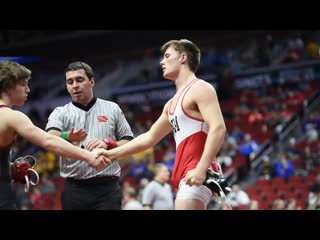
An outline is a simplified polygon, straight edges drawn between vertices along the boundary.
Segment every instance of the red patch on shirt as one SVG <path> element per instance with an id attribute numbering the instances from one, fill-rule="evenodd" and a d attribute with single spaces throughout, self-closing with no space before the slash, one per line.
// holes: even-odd
<path id="1" fill-rule="evenodd" d="M 108 121 L 108 117 L 106 116 L 97 116 L 99 122 L 107 122 Z"/>

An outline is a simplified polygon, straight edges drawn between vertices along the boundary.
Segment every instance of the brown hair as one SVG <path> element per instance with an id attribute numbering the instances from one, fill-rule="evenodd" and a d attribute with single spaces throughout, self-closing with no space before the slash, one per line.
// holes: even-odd
<path id="1" fill-rule="evenodd" d="M 191 71 L 195 72 L 197 69 L 200 63 L 201 53 L 199 47 L 192 42 L 186 39 L 181 39 L 179 40 L 172 40 L 167 42 L 161 47 L 160 51 L 162 55 L 164 54 L 166 50 L 170 47 L 173 47 L 177 52 L 182 53 L 186 53 L 188 56 L 189 62 L 188 60 L 188 65 Z"/>
<path id="2" fill-rule="evenodd" d="M 29 80 L 31 77 L 31 71 L 22 65 L 18 63 L 9 61 L 2 61 L 4 62 L 0 62 L 0 94 L 4 92 L 6 90 L 15 87 L 15 86 L 18 81 L 25 80 Z"/>

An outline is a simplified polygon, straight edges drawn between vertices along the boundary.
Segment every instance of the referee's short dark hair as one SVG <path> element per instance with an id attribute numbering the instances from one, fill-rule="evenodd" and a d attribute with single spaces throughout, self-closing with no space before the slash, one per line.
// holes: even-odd
<path id="1" fill-rule="evenodd" d="M 67 68 L 66 67 L 65 73 L 71 71 L 80 70 L 78 69 L 83 69 L 90 80 L 93 78 L 94 78 L 94 74 L 92 68 L 86 63 L 79 61 L 71 63 L 70 63 Z"/>

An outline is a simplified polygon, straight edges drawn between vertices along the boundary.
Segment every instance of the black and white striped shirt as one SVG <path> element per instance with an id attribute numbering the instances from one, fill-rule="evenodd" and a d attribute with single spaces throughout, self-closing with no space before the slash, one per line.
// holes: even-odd
<path id="1" fill-rule="evenodd" d="M 92 139 L 95 138 L 103 140 L 103 139 L 110 138 L 116 141 L 124 139 L 130 140 L 133 138 L 133 134 L 129 125 L 123 113 L 118 104 L 97 98 L 93 98 L 93 100 L 86 106 L 73 102 L 71 102 L 61 107 L 57 107 L 50 115 L 46 127 L 46 131 L 52 130 L 69 131 L 73 128 L 77 130 L 81 128 L 86 130 L 88 134 L 85 140 L 80 143 L 84 146 Z M 65 178 L 86 179 L 99 176 L 120 176 L 121 169 L 118 161 L 114 161 L 111 165 L 101 171 L 98 171 L 82 161 L 60 157 L 60 175 Z"/>

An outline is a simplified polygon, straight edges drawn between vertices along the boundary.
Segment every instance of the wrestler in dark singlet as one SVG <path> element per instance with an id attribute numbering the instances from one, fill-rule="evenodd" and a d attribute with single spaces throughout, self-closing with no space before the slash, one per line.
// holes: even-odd
<path id="1" fill-rule="evenodd" d="M 14 143 L 12 143 L 7 146 L 0 146 L 0 199 L 0 210 L 15 210 L 16 208 L 16 204 L 15 195 L 13 191 L 10 183 L 11 181 L 9 167 L 10 155 L 10 151 L 13 144 Z M 0 105 L 0 108 L 6 107 L 8 106 L 3 105 Z"/>

